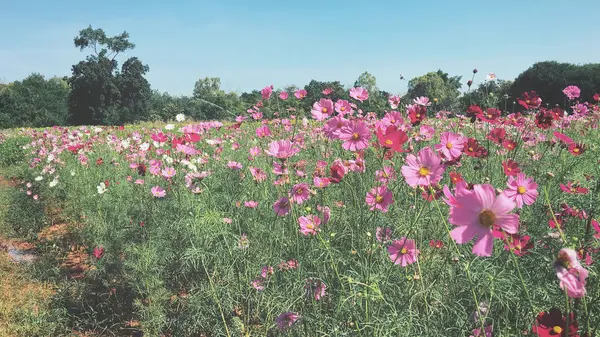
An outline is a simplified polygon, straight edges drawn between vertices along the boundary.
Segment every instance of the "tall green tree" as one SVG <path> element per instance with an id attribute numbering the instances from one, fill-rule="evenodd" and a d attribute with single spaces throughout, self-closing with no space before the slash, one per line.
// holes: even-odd
<path id="1" fill-rule="evenodd" d="M 91 49 L 94 53 L 72 67 L 72 76 L 68 79 L 72 89 L 69 98 L 69 102 L 72 124 L 108 124 L 129 122 L 146 119 L 148 115 L 147 105 L 150 98 L 150 86 L 143 76 L 148 72 L 148 67 L 144 65 L 135 57 L 130 58 L 124 62 L 120 73 L 116 73 L 118 65 L 116 58 L 119 54 L 134 48 L 135 44 L 131 43 L 127 32 L 109 38 L 102 29 L 94 29 L 90 26 L 80 31 L 78 36 L 74 38 L 74 43 L 80 50 Z"/>

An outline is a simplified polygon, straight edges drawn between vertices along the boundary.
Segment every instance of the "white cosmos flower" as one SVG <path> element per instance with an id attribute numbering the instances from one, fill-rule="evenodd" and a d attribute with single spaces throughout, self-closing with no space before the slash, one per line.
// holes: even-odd
<path id="1" fill-rule="evenodd" d="M 56 186 L 58 183 L 58 176 L 57 176 L 49 183 L 49 187 L 51 187 L 51 188 Z"/>
<path id="2" fill-rule="evenodd" d="M 172 124 L 167 124 L 165 127 L 166 130 L 172 130 L 176 127 Z"/>
<path id="3" fill-rule="evenodd" d="M 145 142 L 140 145 L 140 149 L 143 151 L 148 151 L 148 150 L 150 146 L 150 144 L 146 142 Z"/>
<path id="4" fill-rule="evenodd" d="M 35 179 L 35 181 L 39 181 L 43 180 L 43 176 L 37 176 Z"/>
<path id="5" fill-rule="evenodd" d="M 175 116 L 175 120 L 178 122 L 182 122 L 185 121 L 186 118 L 184 114 L 180 113 Z"/>
<path id="6" fill-rule="evenodd" d="M 97 187 L 98 194 L 102 194 L 106 192 L 106 186 L 103 181 L 102 183 L 100 183 Z"/>

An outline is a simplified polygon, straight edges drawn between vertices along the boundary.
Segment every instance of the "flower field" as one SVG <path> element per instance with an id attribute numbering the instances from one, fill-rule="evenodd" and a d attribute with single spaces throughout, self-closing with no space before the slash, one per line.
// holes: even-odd
<path id="1" fill-rule="evenodd" d="M 4 217 L 12 235 L 34 243 L 38 260 L 29 267 L 35 278 L 56 284 L 52 299 L 54 335 L 74 331 L 111 335 L 188 336 L 592 336 L 600 335 L 600 293 L 598 264 L 600 245 L 600 105 L 578 103 L 573 89 L 565 89 L 570 107 L 546 109 L 535 92 L 525 93 L 519 101 L 524 111 L 513 113 L 471 105 L 465 114 L 441 110 L 425 96 L 411 101 L 391 96 L 389 111 L 363 112 L 355 104 L 369 99 L 365 88 L 350 89 L 351 101 L 329 99 L 327 91 L 306 115 L 285 112 L 275 119 L 262 119 L 261 106 L 255 106 L 232 122 L 186 122 L 185 115 L 168 124 L 144 124 L 113 127 L 88 126 L 12 130 L 0 137 L 0 150 L 9 173 L 17 178 Z M 266 86 L 262 93 L 264 102 L 277 99 Z M 289 93 L 302 100 L 306 92 Z"/>

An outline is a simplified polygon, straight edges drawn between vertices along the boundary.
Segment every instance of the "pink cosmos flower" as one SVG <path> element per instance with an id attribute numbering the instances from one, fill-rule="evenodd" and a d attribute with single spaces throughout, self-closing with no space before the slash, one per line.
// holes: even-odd
<path id="1" fill-rule="evenodd" d="M 339 130 L 339 138 L 345 142 L 341 146 L 346 150 L 354 151 L 358 151 L 366 148 L 369 146 L 369 142 L 371 138 L 371 134 L 366 123 L 362 121 L 353 120 L 349 122 Z"/>
<path id="2" fill-rule="evenodd" d="M 370 210 L 373 211 L 377 209 L 384 213 L 388 211 L 388 207 L 393 201 L 393 197 L 392 192 L 388 190 L 386 186 L 380 186 L 370 190 L 367 194 L 366 199 L 366 203 L 370 206 Z"/>
<path id="3" fill-rule="evenodd" d="M 261 151 L 260 147 L 256 146 L 249 149 L 249 152 L 252 157 L 254 157 L 258 156 L 261 152 Z"/>
<path id="4" fill-rule="evenodd" d="M 252 175 L 254 180 L 257 182 L 262 182 L 266 180 L 267 176 L 266 177 L 266 172 L 264 171 L 260 168 L 250 167 L 249 169 Z"/>
<path id="5" fill-rule="evenodd" d="M 440 137 L 440 143 L 435 145 L 435 149 L 440 153 L 446 158 L 451 161 L 461 156 L 464 145 L 464 137 L 458 134 L 450 132 L 443 132 Z"/>
<path id="6" fill-rule="evenodd" d="M 581 97 L 580 96 L 580 89 L 576 86 L 567 86 L 563 91 L 563 92 L 567 97 L 570 100 Z"/>
<path id="7" fill-rule="evenodd" d="M 280 159 L 284 159 L 292 157 L 300 151 L 300 149 L 294 146 L 292 142 L 288 140 L 277 140 L 279 141 L 274 141 L 269 144 L 269 149 L 264 151 L 269 155 Z"/>
<path id="8" fill-rule="evenodd" d="M 413 101 L 415 104 L 423 106 L 431 106 L 432 103 L 430 102 L 428 97 L 422 97 L 424 96 L 416 98 Z"/>
<path id="9" fill-rule="evenodd" d="M 325 283 L 321 280 L 312 278 L 309 278 L 305 280 L 306 284 L 304 288 L 305 288 L 307 297 L 312 297 L 317 301 L 318 301 L 323 297 L 325 296 L 327 287 Z"/>
<path id="10" fill-rule="evenodd" d="M 587 278 L 589 273 L 586 269 L 582 267 L 577 257 L 577 253 L 573 250 L 568 248 L 564 248 L 559 251 L 557 259 L 555 263 L 555 270 L 560 281 L 560 285 L 561 289 L 566 289 L 568 296 L 574 298 L 580 298 L 586 296 L 586 291 L 585 287 Z"/>
<path id="11" fill-rule="evenodd" d="M 300 232 L 304 235 L 308 236 L 309 235 L 316 235 L 318 231 L 320 231 L 319 227 L 321 223 L 321 219 L 318 216 L 314 215 L 311 215 L 307 216 L 301 216 L 298 220 L 300 228 Z"/>
<path id="12" fill-rule="evenodd" d="M 260 279 L 257 279 L 253 280 L 251 284 L 257 291 L 261 291 L 265 289 L 264 284 L 263 286 L 264 280 L 259 278 Z"/>
<path id="13" fill-rule="evenodd" d="M 391 240 L 392 234 L 392 229 L 388 227 L 377 227 L 376 232 L 376 240 L 380 242 L 385 242 Z"/>
<path id="14" fill-rule="evenodd" d="M 428 125 L 421 125 L 419 129 L 419 140 L 423 140 L 424 141 L 432 139 L 435 132 L 435 129 L 432 127 Z"/>
<path id="15" fill-rule="evenodd" d="M 584 104 L 580 104 L 582 103 L 578 104 L 574 105 L 576 106 L 572 106 L 573 112 L 582 115 L 586 115 L 588 111 L 588 107 Z"/>
<path id="16" fill-rule="evenodd" d="M 93 254 L 96 259 L 101 259 L 103 257 L 105 250 L 104 248 L 100 246 L 101 247 L 95 247 L 93 250 Z"/>
<path id="17" fill-rule="evenodd" d="M 261 138 L 271 136 L 271 131 L 268 126 L 262 126 L 258 128 L 257 128 L 255 132 L 257 137 Z"/>
<path id="18" fill-rule="evenodd" d="M 305 183 L 300 183 L 293 186 L 290 192 L 290 199 L 294 202 L 298 204 L 302 204 L 310 198 L 310 194 L 309 185 Z"/>
<path id="19" fill-rule="evenodd" d="M 280 91 L 279 98 L 282 100 L 287 100 L 289 96 L 288 92 L 284 91 L 282 91 L 281 93 Z"/>
<path id="20" fill-rule="evenodd" d="M 176 174 L 176 170 L 172 167 L 167 167 L 162 170 L 162 176 L 166 178 L 171 178 L 175 176 Z"/>
<path id="21" fill-rule="evenodd" d="M 329 178 L 323 177 L 314 177 L 313 179 L 313 183 L 315 187 L 320 188 L 324 188 L 330 185 L 331 182 Z"/>
<path id="22" fill-rule="evenodd" d="M 392 244 L 387 247 L 388 254 L 393 263 L 405 267 L 416 262 L 420 251 L 416 247 L 415 241 L 411 239 L 407 239 L 406 237 L 402 237 L 401 239 L 392 241 Z"/>
<path id="23" fill-rule="evenodd" d="M 274 87 L 272 85 L 264 87 L 261 91 L 261 95 L 262 99 L 268 99 L 270 98 Z"/>
<path id="24" fill-rule="evenodd" d="M 418 157 L 412 154 L 407 155 L 406 161 L 406 165 L 402 166 L 401 171 L 408 185 L 414 188 L 421 186 L 426 187 L 438 183 L 441 179 L 444 172 L 444 168 L 441 164 L 441 158 L 429 147 L 421 149 L 418 153 Z"/>
<path id="25" fill-rule="evenodd" d="M 205 178 L 210 175 L 210 172 L 204 171 L 200 172 L 191 172 L 185 175 L 185 185 L 192 193 L 197 194 L 201 192 L 202 192 L 201 185 L 201 181 Z"/>
<path id="26" fill-rule="evenodd" d="M 267 279 L 270 276 L 274 274 L 274 270 L 272 266 L 263 266 L 261 270 L 261 276 L 263 279 Z"/>
<path id="27" fill-rule="evenodd" d="M 307 96 L 307 91 L 303 89 L 300 89 L 296 91 L 295 94 L 294 94 L 297 99 L 302 99 Z"/>
<path id="28" fill-rule="evenodd" d="M 254 201 L 250 200 L 252 201 L 245 201 L 244 203 L 245 207 L 250 208 L 254 208 L 258 207 L 258 202 Z"/>
<path id="29" fill-rule="evenodd" d="M 329 207 L 325 206 L 318 205 L 317 208 L 317 209 L 322 215 L 322 224 L 326 224 L 330 219 L 331 215 L 331 211 Z"/>
<path id="30" fill-rule="evenodd" d="M 353 113 L 353 109 L 349 102 L 346 100 L 338 99 L 340 100 L 337 100 L 334 107 L 336 112 L 338 112 L 339 116 L 343 116 L 347 114 L 351 114 Z"/>
<path id="31" fill-rule="evenodd" d="M 316 120 L 321 121 L 325 120 L 332 114 L 334 110 L 333 103 L 330 99 L 321 98 L 319 101 L 314 103 L 311 112 L 312 115 Z"/>
<path id="32" fill-rule="evenodd" d="M 389 103 L 391 108 L 394 109 L 395 109 L 399 106 L 400 102 L 400 97 L 396 95 L 390 95 L 388 98 L 388 103 Z"/>
<path id="33" fill-rule="evenodd" d="M 351 97 L 362 102 L 368 99 L 369 95 L 367 89 L 360 87 L 355 87 L 349 90 L 349 92 L 350 97 Z"/>
<path id="34" fill-rule="evenodd" d="M 404 120 L 402 117 L 401 113 L 397 111 L 390 111 L 385 114 L 381 121 L 383 125 L 387 127 L 388 126 L 392 125 L 398 127 L 396 128 L 400 128 L 404 122 Z M 407 130 L 402 130 L 405 131 Z"/>
<path id="35" fill-rule="evenodd" d="M 537 198 L 538 194 L 537 190 L 538 186 L 532 178 L 528 178 L 524 173 L 518 173 L 516 180 L 513 175 L 508 177 L 508 184 L 507 182 L 508 189 L 503 192 L 510 200 L 515 201 L 518 208 L 522 208 L 523 204 L 528 205 L 532 205 Z"/>
<path id="36" fill-rule="evenodd" d="M 243 165 L 241 163 L 233 161 L 229 161 L 227 165 L 228 167 L 229 168 L 233 170 L 239 170 L 243 168 Z"/>
<path id="37" fill-rule="evenodd" d="M 517 205 L 504 194 L 496 195 L 494 187 L 488 184 L 483 185 L 475 185 L 472 191 L 464 190 L 460 193 L 456 193 L 450 209 L 449 222 L 457 226 L 451 232 L 451 237 L 460 245 L 472 240 L 476 235 L 477 237 L 474 246 L 472 250 L 473 254 L 480 256 L 491 256 L 493 248 L 493 237 L 492 232 L 494 224 L 509 234 L 516 234 L 519 224 L 519 216 L 516 214 L 509 214 Z"/>
<path id="38" fill-rule="evenodd" d="M 333 91 L 333 89 L 331 88 L 324 88 L 326 89 L 322 90 L 322 94 L 325 95 L 330 95 Z"/>
<path id="39" fill-rule="evenodd" d="M 162 188 L 159 186 L 154 186 L 151 190 L 151 192 L 153 196 L 158 198 L 162 198 L 166 196 L 166 191 Z"/>
<path id="40" fill-rule="evenodd" d="M 296 313 L 292 312 L 286 312 L 281 314 L 277 317 L 275 321 L 277 326 L 279 330 L 286 330 L 292 326 L 299 318 L 299 317 Z"/>
<path id="41" fill-rule="evenodd" d="M 283 216 L 288 215 L 291 209 L 291 205 L 290 200 L 286 197 L 282 197 L 273 204 L 273 208 L 277 216 Z"/>
<path id="42" fill-rule="evenodd" d="M 331 119 L 330 119 L 324 124 L 323 129 L 324 134 L 330 139 L 338 139 L 340 134 L 341 129 L 348 123 L 348 120 L 344 119 L 343 116 L 339 115 Z"/>

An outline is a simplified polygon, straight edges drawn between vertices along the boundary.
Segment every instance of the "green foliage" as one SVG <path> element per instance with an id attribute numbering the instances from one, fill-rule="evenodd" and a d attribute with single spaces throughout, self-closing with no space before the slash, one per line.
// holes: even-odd
<path id="1" fill-rule="evenodd" d="M 512 84 L 512 81 L 502 80 L 499 80 L 492 81 L 485 81 L 479 84 L 477 88 L 468 92 L 459 98 L 460 104 L 459 111 L 465 111 L 468 106 L 472 104 L 478 105 L 483 108 L 497 108 L 505 111 L 513 107 L 514 97 L 510 96 L 510 88 Z"/>
<path id="2" fill-rule="evenodd" d="M 7 128 L 20 126 L 35 127 L 58 125 L 65 125 L 69 117 L 67 102 L 67 98 L 69 94 L 69 87 L 66 81 L 62 79 L 54 77 L 46 80 L 43 75 L 35 73 L 20 81 L 16 81 L 5 87 L 0 90 L 0 128 Z"/>
<path id="3" fill-rule="evenodd" d="M 430 72 L 422 76 L 411 79 L 408 83 L 408 91 L 405 96 L 411 99 L 423 96 L 428 97 L 432 100 L 436 99 L 438 100 L 438 104 L 448 109 L 456 104 L 456 101 L 460 94 L 461 82 L 460 84 L 461 76 L 455 76 L 451 77 L 446 73 L 440 70 L 436 72 Z"/>
<path id="4" fill-rule="evenodd" d="M 124 62 L 120 72 L 116 72 L 118 63 L 115 59 L 120 53 L 135 48 L 134 44 L 129 41 L 129 36 L 126 32 L 113 37 L 107 37 L 102 29 L 93 30 L 91 26 L 86 29 L 80 31 L 79 36 L 74 39 L 74 45 L 82 50 L 90 47 L 95 53 L 72 67 L 72 76 L 68 79 L 72 89 L 69 96 L 69 103 L 71 114 L 70 122 L 75 125 L 88 124 L 92 125 L 103 124 L 120 124 L 148 120 L 150 116 L 149 103 L 151 95 L 150 83 L 143 77 L 149 70 L 148 65 L 143 65 L 137 57 L 131 57 Z"/>
<path id="5" fill-rule="evenodd" d="M 0 167 L 6 167 L 16 165 L 21 163 L 25 159 L 25 155 L 24 151 L 22 147 L 30 142 L 30 138 L 26 137 L 10 137 L 3 139 L 0 134 Z"/>
<path id="6" fill-rule="evenodd" d="M 519 75 L 515 80 L 510 89 L 510 94 L 514 97 L 520 97 L 525 91 L 535 90 L 538 95 L 543 98 L 543 104 L 552 107 L 557 104 L 562 107 L 568 107 L 567 99 L 562 90 L 569 85 L 573 85 L 578 86 L 581 90 L 581 94 L 580 101 L 584 101 L 593 102 L 592 97 L 594 94 L 600 92 L 600 63 L 578 65 L 567 63 L 561 63 L 554 61 L 537 62 Z"/>

